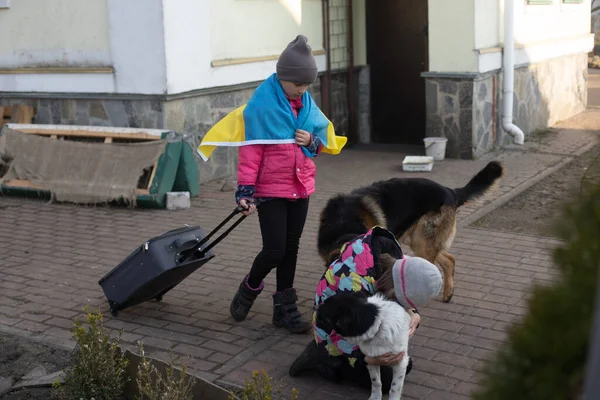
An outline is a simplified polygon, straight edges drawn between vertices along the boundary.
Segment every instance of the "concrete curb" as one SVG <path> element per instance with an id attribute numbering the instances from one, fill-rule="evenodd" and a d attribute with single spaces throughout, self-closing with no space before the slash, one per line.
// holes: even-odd
<path id="1" fill-rule="evenodd" d="M 40 333 L 35 333 L 25 330 L 8 326 L 0 325 L 0 333 L 11 335 L 23 338 L 42 345 L 46 345 L 51 347 L 69 351 L 73 351 L 76 345 L 74 340 L 66 339 Z"/>
<path id="2" fill-rule="evenodd" d="M 558 163 L 519 185 L 490 203 L 480 208 L 466 217 L 460 220 L 457 224 L 459 228 L 464 228 L 469 226 L 486 215 L 497 209 L 545 178 L 569 164 L 577 157 L 590 150 L 598 144 L 594 141 L 585 145 Z"/>

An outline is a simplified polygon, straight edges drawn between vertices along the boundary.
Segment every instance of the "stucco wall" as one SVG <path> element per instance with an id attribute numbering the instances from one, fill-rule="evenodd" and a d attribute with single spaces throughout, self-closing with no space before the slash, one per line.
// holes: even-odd
<path id="1" fill-rule="evenodd" d="M 457 0 L 453 1 L 429 0 L 430 8 L 429 22 L 430 38 L 430 71 L 445 72 L 486 72 L 500 67 L 504 27 L 504 0 Z M 560 0 L 554 0 L 550 5 L 529 5 L 526 0 L 514 0 L 515 44 L 517 48 L 516 63 L 533 63 L 586 51 L 581 45 L 581 40 L 590 33 L 591 0 L 585 0 L 577 4 L 568 4 Z M 524 52 L 532 53 L 531 48 L 535 48 L 535 57 L 525 57 Z M 566 43 L 572 39 L 573 44 Z M 558 42 L 560 49 L 557 53 Z"/>
<path id="2" fill-rule="evenodd" d="M 111 64 L 107 4 L 106 0 L 83 1 L 79 0 L 19 0 L 10 2 L 10 8 L 0 9 L 0 68 L 11 68 L 41 66 L 106 66 Z"/>
<path id="3" fill-rule="evenodd" d="M 521 44 L 527 44 L 578 36 L 590 33 L 590 24 L 591 0 L 585 0 L 581 3 L 577 4 L 567 4 L 560 0 L 554 0 L 551 5 L 527 5 L 525 1 L 515 1 L 515 42 Z M 499 37 L 503 39 L 503 24 L 501 23 L 499 27 Z M 500 10 L 500 18 L 503 18 L 503 7 Z M 488 11 L 481 9 L 481 15 Z M 499 7 L 503 6 L 502 0 Z"/>
<path id="4" fill-rule="evenodd" d="M 280 0 L 258 1 L 220 0 L 210 0 L 210 27 L 211 40 L 210 51 L 214 60 L 230 59 L 277 55 L 282 51 L 290 40 L 299 33 L 306 35 L 312 43 L 313 50 L 323 49 L 322 8 L 320 0 Z"/>
<path id="5" fill-rule="evenodd" d="M 323 45 L 321 4 L 319 0 L 271 0 L 267 1 L 251 0 L 244 1 L 234 0 L 162 0 L 163 4 L 167 79 L 167 93 L 172 94 L 207 88 L 226 86 L 263 80 L 275 71 L 277 57 L 290 41 L 299 33 L 306 35 L 314 51 L 322 50 Z M 319 71 L 325 70 L 325 56 L 321 54 L 316 56 Z"/>
<path id="6" fill-rule="evenodd" d="M 473 0 L 429 0 L 429 71 L 441 71 L 468 72 L 477 70 L 477 58 L 474 52 L 475 44 L 475 31 L 474 27 L 475 11 Z"/>

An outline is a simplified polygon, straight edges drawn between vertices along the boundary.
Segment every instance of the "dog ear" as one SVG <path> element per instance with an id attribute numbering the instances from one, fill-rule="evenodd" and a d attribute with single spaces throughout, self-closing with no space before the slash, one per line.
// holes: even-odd
<path id="1" fill-rule="evenodd" d="M 353 291 L 352 296 L 359 299 L 363 299 L 366 300 L 369 296 L 370 295 L 366 292 L 361 290 L 361 291 L 354 292 Z"/>
<path id="2" fill-rule="evenodd" d="M 336 332 L 343 336 L 352 336 L 354 329 L 353 317 L 351 312 L 344 312 L 338 319 L 336 323 L 335 328 Z M 346 311 L 351 311 L 350 309 Z"/>

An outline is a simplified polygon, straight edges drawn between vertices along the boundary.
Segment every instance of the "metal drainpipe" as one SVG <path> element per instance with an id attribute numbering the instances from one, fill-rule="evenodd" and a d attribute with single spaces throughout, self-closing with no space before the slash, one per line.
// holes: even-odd
<path id="1" fill-rule="evenodd" d="M 326 68 L 324 76 L 325 79 L 322 81 L 321 88 L 322 107 L 323 107 L 325 115 L 331 118 L 331 70 L 330 36 L 329 21 L 329 0 L 322 0 L 323 28 L 323 45 L 325 50 L 326 60 Z"/>
<path id="2" fill-rule="evenodd" d="M 348 34 L 347 41 L 349 62 L 348 60 L 348 84 L 347 93 L 348 115 L 348 119 L 347 136 L 350 138 L 357 138 L 359 133 L 354 131 L 356 126 L 355 98 L 354 96 L 356 92 L 354 89 L 354 57 L 353 34 L 353 0 L 348 0 Z"/>
<path id="3" fill-rule="evenodd" d="M 513 106 L 514 84 L 514 0 L 505 0 L 505 7 L 504 11 L 505 15 L 503 69 L 503 104 L 502 125 L 503 129 L 513 137 L 516 145 L 524 145 L 524 134 L 522 130 L 513 123 Z"/>

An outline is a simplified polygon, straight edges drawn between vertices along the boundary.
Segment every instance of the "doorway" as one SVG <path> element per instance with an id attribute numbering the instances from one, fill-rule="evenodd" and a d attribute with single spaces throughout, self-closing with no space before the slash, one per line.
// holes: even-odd
<path id="1" fill-rule="evenodd" d="M 428 0 L 366 0 L 367 62 L 370 66 L 372 133 L 372 143 L 421 144 L 425 136 L 426 120 L 425 83 L 420 74 L 428 70 L 428 36 L 427 32 L 428 16 Z"/>

